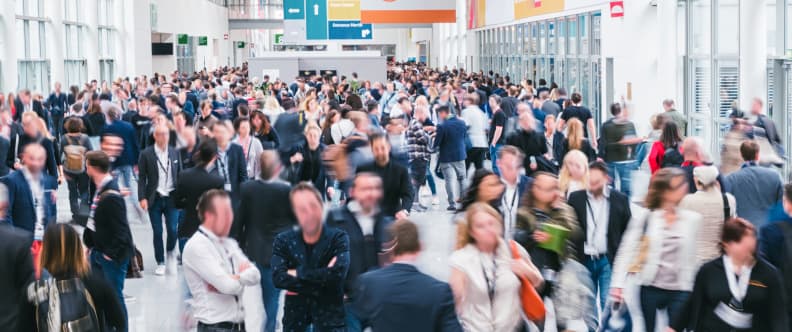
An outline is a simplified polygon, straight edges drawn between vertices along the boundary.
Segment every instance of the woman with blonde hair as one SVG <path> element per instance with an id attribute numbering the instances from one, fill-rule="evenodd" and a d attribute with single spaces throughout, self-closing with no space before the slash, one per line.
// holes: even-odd
<path id="1" fill-rule="evenodd" d="M 509 244 L 503 238 L 503 228 L 501 214 L 487 203 L 474 203 L 467 209 L 464 221 L 457 224 L 458 233 L 457 250 L 450 256 L 451 274 L 449 282 L 453 293 L 459 318 L 464 331 L 486 332 L 519 331 L 522 326 L 519 277 L 525 277 L 536 287 L 541 285 L 543 281 L 538 270 L 531 262 L 526 250 L 516 244 L 521 254 L 521 258 L 513 258 Z"/>
<path id="2" fill-rule="evenodd" d="M 436 87 L 432 86 L 430 86 L 427 90 L 429 98 L 428 99 L 429 103 L 432 104 L 438 99 L 440 94 Z"/>
<path id="3" fill-rule="evenodd" d="M 415 99 L 414 105 L 416 109 L 420 107 L 425 107 L 428 111 L 430 105 L 429 101 L 426 96 L 420 95 Z"/>
<path id="4" fill-rule="evenodd" d="M 585 155 L 580 150 L 571 150 L 564 158 L 561 169 L 559 173 L 559 187 L 565 198 L 572 192 L 580 190 L 584 190 L 588 188 L 588 182 L 589 174 L 588 161 Z"/>
<path id="5" fill-rule="evenodd" d="M 278 101 L 274 96 L 270 95 L 265 98 L 265 104 L 262 113 L 268 117 L 269 123 L 273 124 L 276 123 L 278 116 L 284 112 L 283 108 L 280 105 Z"/>
<path id="6" fill-rule="evenodd" d="M 563 144 L 563 153 L 564 157 L 569 152 L 573 150 L 578 150 L 583 152 L 587 158 L 588 162 L 596 160 L 596 152 L 587 138 L 584 137 L 585 133 L 583 123 L 576 118 L 571 118 L 567 123 L 567 137 Z"/>

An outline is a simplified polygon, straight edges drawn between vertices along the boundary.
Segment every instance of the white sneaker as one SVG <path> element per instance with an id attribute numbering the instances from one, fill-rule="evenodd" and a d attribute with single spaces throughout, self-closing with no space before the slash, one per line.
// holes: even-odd
<path id="1" fill-rule="evenodd" d="M 432 205 L 439 205 L 440 203 L 440 202 L 437 196 L 432 196 Z"/>
<path id="2" fill-rule="evenodd" d="M 154 274 L 158 276 L 164 276 L 166 272 L 166 268 L 165 264 L 159 264 L 154 271 Z"/>
<path id="3" fill-rule="evenodd" d="M 176 274 L 177 272 L 178 258 L 175 250 L 174 250 L 167 253 L 166 261 L 167 271 L 168 274 Z"/>

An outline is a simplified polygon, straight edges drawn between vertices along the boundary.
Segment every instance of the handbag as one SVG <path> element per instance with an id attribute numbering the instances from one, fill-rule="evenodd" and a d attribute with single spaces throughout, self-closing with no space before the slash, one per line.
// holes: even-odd
<path id="1" fill-rule="evenodd" d="M 129 266 L 127 270 L 126 279 L 138 279 L 143 277 L 142 271 L 144 270 L 142 253 L 135 247 L 133 249 L 134 253 L 130 259 Z"/>
<path id="2" fill-rule="evenodd" d="M 544 304 L 541 298 L 531 282 L 525 276 L 517 276 L 521 283 L 520 296 L 521 304 L 523 312 L 528 320 L 535 321 L 540 321 L 544 319 L 546 313 Z M 515 259 L 521 259 L 522 256 L 517 246 L 517 242 L 510 240 L 509 243 L 512 256 Z"/>
<path id="3" fill-rule="evenodd" d="M 622 302 L 608 302 L 603 310 L 602 317 L 598 331 L 599 332 L 621 332 L 632 331 L 632 322 L 629 310 L 626 304 Z"/>
<path id="4" fill-rule="evenodd" d="M 652 212 L 653 211 L 649 210 L 643 224 L 642 234 L 639 246 L 639 251 L 634 261 L 630 266 L 628 270 L 629 273 L 640 273 L 642 270 L 648 256 L 649 246 L 649 242 L 650 240 L 647 234 L 648 224 Z"/>

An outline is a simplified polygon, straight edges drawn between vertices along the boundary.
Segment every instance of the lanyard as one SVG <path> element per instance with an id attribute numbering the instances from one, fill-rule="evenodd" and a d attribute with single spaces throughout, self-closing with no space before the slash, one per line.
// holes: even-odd
<path id="1" fill-rule="evenodd" d="M 224 246 L 222 249 L 217 247 L 217 246 L 210 236 L 201 229 L 199 227 L 198 231 L 206 237 L 210 242 L 215 249 L 219 253 L 221 257 L 225 257 L 228 261 L 230 265 L 232 275 L 236 274 L 233 260 L 232 256 Z M 239 300 L 238 296 L 234 295 L 234 298 L 238 308 L 239 305 Z"/>
<path id="2" fill-rule="evenodd" d="M 590 231 L 591 236 L 587 235 L 586 233 L 587 239 L 587 243 L 592 246 L 594 246 L 594 239 L 596 236 L 599 226 L 598 222 L 597 224 L 596 216 L 591 205 L 589 200 L 587 196 L 586 199 L 586 204 L 588 211 L 591 216 L 589 219 L 593 225 L 593 228 L 591 232 Z"/>
<path id="3" fill-rule="evenodd" d="M 162 161 L 159 156 L 155 152 L 155 156 L 157 160 L 158 166 L 163 172 L 165 175 L 165 184 L 167 185 L 168 180 L 170 175 L 171 161 L 166 150 L 166 155 L 167 163 L 166 161 L 167 167 L 162 163 Z"/>
<path id="4" fill-rule="evenodd" d="M 730 292 L 735 300 L 741 305 L 744 298 L 745 298 L 749 284 L 750 276 L 753 266 L 743 266 L 738 278 L 734 271 L 734 267 L 731 260 L 728 255 L 723 255 L 723 261 L 728 284 Z"/>
<path id="5" fill-rule="evenodd" d="M 505 222 L 508 226 L 507 230 L 510 230 L 513 223 L 513 215 L 514 207 L 519 189 L 517 185 L 516 187 L 515 185 L 513 194 L 510 202 L 508 202 L 506 196 L 502 196 L 503 205 L 505 205 L 507 212 L 503 219 L 508 218 L 508 223 Z M 503 234 L 508 238 L 510 236 L 507 234 Z"/>
<path id="6" fill-rule="evenodd" d="M 227 153 L 223 155 L 218 154 L 217 157 L 217 161 L 219 164 L 220 172 L 222 175 L 226 184 L 228 184 L 229 183 L 228 172 L 226 168 L 226 164 L 223 157 L 227 157 Z"/>
<path id="7" fill-rule="evenodd" d="M 493 266 L 492 273 L 492 277 L 491 280 L 483 263 L 483 257 L 481 260 L 481 266 L 483 275 L 486 283 L 488 295 L 490 301 L 491 307 L 495 296 L 496 276 L 497 270 L 497 266 L 495 258 L 495 254 L 493 252 L 492 262 Z"/>

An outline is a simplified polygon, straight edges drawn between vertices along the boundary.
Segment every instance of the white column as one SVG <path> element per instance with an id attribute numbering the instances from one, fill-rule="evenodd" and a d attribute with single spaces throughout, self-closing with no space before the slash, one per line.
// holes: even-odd
<path id="1" fill-rule="evenodd" d="M 100 73 L 99 68 L 99 56 L 98 33 L 98 0 L 87 0 L 80 3 L 85 7 L 80 9 L 85 18 L 86 28 L 85 34 L 84 53 L 87 65 L 86 66 L 86 76 L 89 81 L 95 79 L 99 82 L 99 77 Z"/>
<path id="2" fill-rule="evenodd" d="M 3 92 L 16 91 L 18 82 L 18 67 L 17 60 L 23 50 L 18 50 L 17 43 L 17 38 L 22 38 L 22 36 L 17 36 L 23 31 L 16 31 L 16 20 L 15 16 L 16 10 L 16 1 L 23 1 L 21 0 L 12 0 L 8 1 L 0 1 L 0 12 L 2 17 L 0 20 L 0 32 L 3 38 L 0 38 L 0 55 L 2 75 L 2 84 L 0 84 Z"/>
<path id="3" fill-rule="evenodd" d="M 52 20 L 47 24 L 45 40 L 46 44 L 46 54 L 50 61 L 50 83 L 49 90 L 53 89 L 54 83 L 59 82 L 64 83 L 65 79 L 64 58 L 65 58 L 64 27 L 63 22 L 64 14 L 63 1 L 52 1 L 44 3 L 45 16 Z"/>
<path id="4" fill-rule="evenodd" d="M 119 28 L 124 46 L 119 50 L 124 52 L 118 55 L 126 57 L 126 68 L 117 68 L 120 72 L 121 76 L 128 76 L 149 75 L 153 72 L 151 48 L 151 43 L 150 0 L 126 0 L 124 3 L 124 22 Z"/>
<path id="5" fill-rule="evenodd" d="M 743 109 L 750 109 L 752 98 L 759 97 L 766 103 L 767 87 L 767 44 L 766 13 L 764 2 L 760 2 L 748 0 L 741 0 L 739 8 L 740 13 L 739 26 L 740 88 L 740 104 Z"/>
<path id="6" fill-rule="evenodd" d="M 677 56 L 678 52 L 677 47 L 677 0 L 670 1 L 657 1 L 657 11 L 658 33 L 657 76 L 658 80 L 655 86 L 659 89 L 659 93 L 663 99 L 670 98 L 675 100 L 678 105 L 682 105 L 682 96 L 677 96 L 678 88 L 677 73 L 683 69 L 678 66 Z"/>

